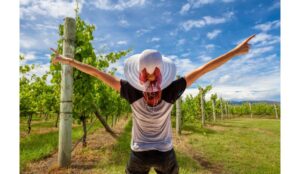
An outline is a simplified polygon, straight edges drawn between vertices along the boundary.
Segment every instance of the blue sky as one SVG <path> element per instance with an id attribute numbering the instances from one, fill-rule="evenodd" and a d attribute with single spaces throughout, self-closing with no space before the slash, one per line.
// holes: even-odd
<path id="1" fill-rule="evenodd" d="M 105 52 L 122 50 L 132 48 L 133 50 L 130 55 L 141 52 L 145 49 L 157 49 L 165 56 L 171 58 L 177 66 L 177 73 L 181 76 L 213 59 L 235 47 L 235 45 L 247 37 L 256 33 L 257 35 L 251 42 L 252 48 L 248 55 L 236 57 L 217 69 L 203 76 L 184 92 L 184 96 L 189 94 L 196 95 L 198 85 L 204 86 L 209 84 L 213 84 L 213 90 L 209 93 L 215 93 L 227 100 L 269 100 L 280 101 L 280 5 L 278 0 L 187 0 L 182 1 L 162 0 L 151 1 L 143 0 L 116 1 L 104 0 L 95 0 L 93 1 L 79 1 L 80 15 L 85 21 L 96 26 L 94 37 L 93 46 L 99 54 L 101 49 Z M 20 53 L 25 55 L 26 60 L 21 63 L 41 65 L 34 72 L 40 75 L 49 69 L 49 47 L 55 47 L 58 39 L 58 25 L 62 23 L 65 16 L 75 16 L 74 9 L 75 5 L 74 1 L 50 0 L 20 0 Z M 123 78 L 123 67 L 125 58 L 110 66 L 118 69 L 117 77 Z"/>

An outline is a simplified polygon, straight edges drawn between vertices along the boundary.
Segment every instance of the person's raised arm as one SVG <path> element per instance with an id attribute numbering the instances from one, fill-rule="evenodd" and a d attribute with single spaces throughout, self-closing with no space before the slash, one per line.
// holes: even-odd
<path id="1" fill-rule="evenodd" d="M 56 57 L 52 60 L 53 64 L 57 64 L 59 62 L 65 64 L 67 64 L 85 73 L 95 77 L 99 79 L 109 86 L 118 91 L 120 91 L 120 79 L 109 74 L 101 71 L 94 67 L 90 65 L 85 64 L 70 58 L 64 57 L 66 56 L 59 55 L 57 51 L 51 48 L 51 49 L 54 53 L 55 51 Z"/>
<path id="2" fill-rule="evenodd" d="M 186 74 L 184 77 L 187 83 L 187 87 L 188 87 L 195 81 L 200 77 L 206 73 L 215 69 L 225 63 L 231 59 L 235 56 L 243 54 L 248 53 L 250 47 L 248 43 L 255 35 L 253 35 L 248 38 L 244 40 L 241 44 L 237 45 L 235 48 L 228 52 L 210 61 L 204 65 Z"/>

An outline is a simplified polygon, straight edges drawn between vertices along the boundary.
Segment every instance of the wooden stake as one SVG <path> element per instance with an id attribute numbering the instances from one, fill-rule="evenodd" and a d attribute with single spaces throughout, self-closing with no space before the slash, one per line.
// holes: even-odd
<path id="1" fill-rule="evenodd" d="M 216 117 L 215 108 L 215 100 L 213 98 L 212 103 L 213 115 L 214 123 L 216 121 Z"/>
<path id="2" fill-rule="evenodd" d="M 203 88 L 200 94 L 201 106 L 202 121 L 202 125 L 204 128 L 205 120 L 205 116 L 204 103 L 205 105 L 204 97 L 204 93 Z"/>
<path id="3" fill-rule="evenodd" d="M 222 103 L 223 101 L 221 97 L 220 101 L 220 105 L 221 115 L 221 119 L 222 121 L 224 116 L 223 115 L 223 107 Z"/>
<path id="4" fill-rule="evenodd" d="M 181 133 L 182 123 L 182 119 L 181 106 L 181 97 L 177 99 L 176 104 L 176 132 L 179 136 Z M 177 80 L 178 79 L 181 77 L 177 76 Z"/>
<path id="5" fill-rule="evenodd" d="M 71 66 L 62 64 L 62 75 L 61 86 L 60 111 L 59 134 L 58 158 L 59 167 L 66 167 L 70 165 L 71 161 L 72 138 L 71 134 L 72 130 L 72 105 L 73 83 L 73 70 Z M 63 55 L 70 58 L 74 58 L 75 47 L 75 43 L 76 25 L 75 19 L 66 17 L 64 21 L 64 32 L 63 51 Z"/>
<path id="6" fill-rule="evenodd" d="M 275 114 L 276 119 L 278 119 L 278 115 L 276 105 L 277 104 L 273 104 L 274 108 Z"/>
<path id="7" fill-rule="evenodd" d="M 252 109 L 251 102 L 249 102 L 249 106 L 251 117 L 252 118 L 253 118 Z"/>

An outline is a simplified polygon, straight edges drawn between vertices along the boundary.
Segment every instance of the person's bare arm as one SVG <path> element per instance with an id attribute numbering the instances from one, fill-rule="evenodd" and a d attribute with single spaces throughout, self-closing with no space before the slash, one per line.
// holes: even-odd
<path id="1" fill-rule="evenodd" d="M 231 59 L 235 56 L 243 54 L 248 53 L 250 47 L 248 43 L 255 35 L 253 35 L 251 36 L 243 41 L 243 42 L 230 51 L 210 61 L 204 65 L 190 72 L 184 76 L 185 79 L 187 83 L 187 87 L 188 87 L 195 81 L 200 77 L 206 73 L 215 69 L 222 65 Z"/>
<path id="2" fill-rule="evenodd" d="M 94 67 L 90 65 L 85 64 L 75 60 L 58 54 L 56 50 L 52 49 L 50 49 L 56 53 L 56 57 L 52 60 L 53 64 L 57 64 L 58 62 L 69 65 L 85 73 L 95 77 L 99 79 L 109 86 L 118 91 L 120 91 L 120 79 L 109 74 L 101 71 Z"/>

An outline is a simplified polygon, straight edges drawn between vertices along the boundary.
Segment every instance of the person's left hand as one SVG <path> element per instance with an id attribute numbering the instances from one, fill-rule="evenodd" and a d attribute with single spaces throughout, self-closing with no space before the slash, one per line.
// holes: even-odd
<path id="1" fill-rule="evenodd" d="M 63 58 L 62 57 L 58 52 L 58 51 L 52 48 L 49 49 L 55 53 L 55 57 L 53 58 L 52 63 L 55 65 L 59 63 L 57 62 L 61 62 Z"/>
<path id="2" fill-rule="evenodd" d="M 236 54 L 236 55 L 240 55 L 245 54 L 249 52 L 250 46 L 248 42 L 253 38 L 255 37 L 255 34 L 251 36 L 246 39 L 241 43 L 238 45 L 233 49 Z"/>

